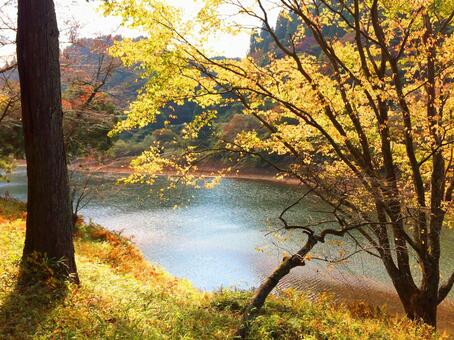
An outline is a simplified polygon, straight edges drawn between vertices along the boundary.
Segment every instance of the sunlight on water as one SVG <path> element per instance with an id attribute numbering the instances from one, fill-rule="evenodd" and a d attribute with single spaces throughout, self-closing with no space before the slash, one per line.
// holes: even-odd
<path id="1" fill-rule="evenodd" d="M 285 251 L 296 251 L 304 238 L 295 232 L 287 239 L 277 240 L 266 232 L 280 227 L 278 217 L 284 207 L 293 202 L 305 192 L 302 188 L 268 182 L 226 179 L 218 186 L 211 190 L 180 187 L 171 192 L 168 200 L 162 202 L 154 191 L 145 186 L 120 186 L 115 184 L 118 175 L 99 174 L 91 176 L 89 183 L 92 192 L 91 203 L 81 212 L 85 218 L 132 237 L 149 260 L 162 266 L 175 276 L 187 278 L 198 288 L 209 290 L 225 287 L 254 288 L 279 264 Z M 281 287 L 294 287 L 317 291 L 336 286 L 349 291 L 362 290 L 367 291 L 367 287 L 373 286 L 377 289 L 388 290 L 389 282 L 379 261 L 366 255 L 357 255 L 346 263 L 328 267 L 324 262 L 312 261 L 302 268 L 297 269 L 281 283 Z M 7 192 L 12 196 L 22 200 L 26 200 L 26 172 L 20 167 L 11 178 L 11 183 L 0 183 L 0 194 Z M 323 206 L 315 201 L 308 201 L 294 209 L 289 215 L 290 220 L 301 224 L 317 216 L 315 210 L 323 210 Z M 331 242 L 316 248 L 316 254 L 323 257 L 337 254 L 339 248 Z M 450 231 L 444 240 L 443 249 L 454 254 L 454 234 Z M 449 256 L 445 256 L 444 268 L 454 268 L 454 263 L 450 263 Z M 158 189 L 166 185 L 163 178 L 157 184 Z M 353 245 L 344 245 L 349 249 Z"/>

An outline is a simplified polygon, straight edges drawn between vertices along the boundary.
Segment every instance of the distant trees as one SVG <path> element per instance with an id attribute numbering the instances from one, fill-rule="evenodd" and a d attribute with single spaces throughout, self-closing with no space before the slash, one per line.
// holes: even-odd
<path id="1" fill-rule="evenodd" d="M 20 99 L 18 83 L 15 79 L 12 79 L 13 69 L 9 70 L 5 68 L 4 72 L 0 71 L 0 180 L 5 179 L 7 174 L 13 169 L 13 157 L 22 146 L 21 138 L 22 136 L 22 130 L 19 118 L 20 116 Z"/>
<path id="2" fill-rule="evenodd" d="M 106 151 L 111 145 L 111 139 L 106 136 L 115 122 L 118 107 L 124 107 L 127 99 L 133 99 L 140 84 L 133 84 L 137 78 L 135 74 L 120 66 L 120 61 L 109 56 L 107 50 L 119 36 L 101 36 L 90 38 L 79 38 L 80 23 L 69 20 L 65 20 L 61 29 L 64 35 L 63 39 L 66 43 L 60 55 L 61 75 L 64 118 L 63 124 L 66 148 L 69 159 L 89 154 L 98 155 L 98 151 Z M 20 119 L 20 96 L 17 66 L 14 50 L 17 23 L 10 15 L 16 11 L 17 1 L 5 0 L 0 0 L 0 13 L 2 24 L 0 28 L 0 123 L 2 127 L 0 131 L 0 153 L 3 159 L 24 158 L 22 123 Z"/>
<path id="3" fill-rule="evenodd" d="M 270 33 L 268 29 L 263 25 L 258 31 L 254 30 L 251 36 L 249 55 L 255 59 L 259 64 L 264 65 L 270 62 L 270 54 L 273 50 L 272 38 Z"/>
<path id="4" fill-rule="evenodd" d="M 21 127 L 17 122 L 20 115 L 20 105 L 19 90 L 15 73 L 17 64 L 15 59 L 9 53 L 10 47 L 14 46 L 15 24 L 8 12 L 10 5 L 10 0 L 0 0 L 0 15 L 2 23 L 0 26 L 0 181 L 6 179 L 13 166 L 13 156 L 17 150 L 17 146 L 20 145 Z"/>
<path id="5" fill-rule="evenodd" d="M 21 89 L 22 117 L 25 140 L 25 151 L 27 160 L 28 192 L 26 234 L 23 258 L 36 254 L 64 262 L 59 269 L 61 274 L 78 282 L 74 251 L 72 229 L 72 218 L 65 149 L 63 136 L 59 52 L 59 36 L 53 0 L 18 0 L 17 58 Z"/>
<path id="6" fill-rule="evenodd" d="M 65 143 L 69 157 L 76 157 L 90 154 L 95 155 L 101 151 L 106 151 L 111 145 L 111 140 L 107 135 L 113 126 L 117 115 L 117 105 L 121 106 L 128 96 L 121 93 L 126 84 L 121 82 L 113 85 L 113 79 L 120 71 L 121 62 L 116 58 L 112 58 L 107 51 L 118 37 L 104 36 L 88 39 L 80 39 L 74 36 L 71 45 L 65 48 L 61 56 L 61 66 L 63 89 L 63 108 L 65 115 L 64 128 Z"/>
<path id="7" fill-rule="evenodd" d="M 273 34 L 283 47 L 290 49 L 294 49 L 298 53 L 305 53 L 320 56 L 322 51 L 311 31 L 301 18 L 295 13 L 286 9 L 282 9 L 278 16 L 275 26 L 267 26 L 263 23 L 258 35 L 257 31 L 253 31 L 250 43 L 249 56 L 253 58 L 259 64 L 265 65 L 274 59 L 279 59 L 287 56 L 272 38 Z M 331 39 L 343 39 L 346 35 L 346 31 L 342 25 L 326 25 L 322 30 L 323 35 Z M 312 15 L 317 15 L 317 11 L 316 7 L 308 8 Z M 319 6 L 323 5 L 320 2 Z"/>

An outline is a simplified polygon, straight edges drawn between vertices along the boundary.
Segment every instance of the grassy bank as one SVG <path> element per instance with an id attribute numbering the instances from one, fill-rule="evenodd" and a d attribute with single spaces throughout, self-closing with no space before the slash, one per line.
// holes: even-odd
<path id="1" fill-rule="evenodd" d="M 226 291 L 215 293 L 203 293 L 193 288 L 188 281 L 175 279 L 163 270 L 148 263 L 130 241 L 95 225 L 79 225 L 76 238 L 77 263 L 82 284 L 78 287 L 70 284 L 57 285 L 50 280 L 44 284 L 25 287 L 17 284 L 19 263 L 24 235 L 24 205 L 18 202 L 0 199 L 0 339 L 51 338 L 88 338 L 92 339 L 109 338 L 134 339 L 230 339 L 238 326 L 242 310 L 251 293 Z M 319 301 L 310 301 L 299 293 L 290 290 L 278 298 L 271 298 L 260 317 L 253 323 L 251 339 L 422 339 L 437 338 L 430 330 L 405 320 L 391 317 L 362 305 L 351 306 L 334 304 L 328 296 L 320 297 Z M 41 262 L 36 266 L 46 268 Z"/>

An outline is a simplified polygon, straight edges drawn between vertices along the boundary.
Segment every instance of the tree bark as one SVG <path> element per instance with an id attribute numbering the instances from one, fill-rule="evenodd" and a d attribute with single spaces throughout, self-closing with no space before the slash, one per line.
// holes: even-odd
<path id="1" fill-rule="evenodd" d="M 305 245 L 295 254 L 283 260 L 281 264 L 261 285 L 257 290 L 252 300 L 245 310 L 243 316 L 242 322 L 238 331 L 237 336 L 244 340 L 247 337 L 251 321 L 257 316 L 269 295 L 278 284 L 282 278 L 289 274 L 293 268 L 304 265 L 304 257 L 311 251 L 318 241 L 314 237 L 309 237 Z"/>
<path id="2" fill-rule="evenodd" d="M 62 125 L 61 89 L 59 55 L 59 34 L 53 0 L 18 0 L 18 11 L 17 53 L 21 90 L 22 116 L 25 142 L 25 151 L 27 160 L 28 192 L 26 232 L 25 246 L 23 252 L 24 258 L 33 253 L 37 252 L 50 258 L 64 261 L 63 274 L 78 282 L 72 234 L 72 221 L 68 177 Z"/>
<path id="3" fill-rule="evenodd" d="M 403 304 L 407 317 L 412 320 L 416 321 L 420 321 L 436 328 L 437 320 L 437 311 L 438 303 L 436 298 L 432 297 L 427 294 L 419 292 L 415 292 L 417 293 L 412 294 L 409 301 L 401 300 Z"/>

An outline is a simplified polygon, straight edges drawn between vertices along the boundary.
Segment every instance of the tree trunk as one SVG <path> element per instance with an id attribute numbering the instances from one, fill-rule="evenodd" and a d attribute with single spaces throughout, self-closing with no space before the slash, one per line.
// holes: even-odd
<path id="1" fill-rule="evenodd" d="M 66 276 L 70 275 L 74 281 L 78 282 L 72 235 L 72 219 L 67 168 L 62 125 L 61 89 L 59 55 L 59 36 L 53 0 L 18 0 L 18 11 L 17 53 L 21 90 L 22 115 L 27 163 L 28 187 L 27 219 L 24 258 L 32 253 L 37 252 L 53 259 L 63 259 L 65 264 L 63 272 Z"/>
<path id="2" fill-rule="evenodd" d="M 409 301 L 402 301 L 407 317 L 412 320 L 417 321 L 421 321 L 427 324 L 436 328 L 437 318 L 437 312 L 438 302 L 436 297 L 431 298 L 428 294 L 417 292 L 411 296 Z"/>
<path id="3" fill-rule="evenodd" d="M 438 275 L 439 273 L 436 265 L 430 262 L 425 262 L 422 264 L 423 274 L 421 285 L 419 288 L 415 286 L 413 282 L 409 282 L 407 277 L 406 277 L 400 273 L 393 273 L 388 271 L 405 312 L 408 318 L 415 321 L 420 321 L 436 328 L 437 318 L 437 309 L 439 302 L 438 284 L 439 282 Z"/>
<path id="4" fill-rule="evenodd" d="M 281 264 L 262 284 L 257 290 L 250 304 L 246 307 L 240 327 L 236 335 L 242 339 L 247 337 L 251 321 L 256 317 L 263 306 L 267 298 L 283 277 L 290 273 L 293 268 L 304 265 L 304 258 L 318 242 L 315 238 L 309 237 L 305 245 L 295 254 L 283 260 Z"/>

